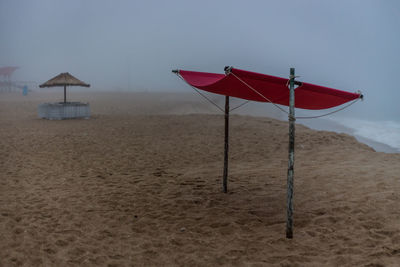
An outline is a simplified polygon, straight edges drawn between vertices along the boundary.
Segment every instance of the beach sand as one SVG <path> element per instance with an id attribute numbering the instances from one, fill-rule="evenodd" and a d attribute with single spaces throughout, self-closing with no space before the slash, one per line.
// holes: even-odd
<path id="1" fill-rule="evenodd" d="M 172 93 L 115 93 L 97 92 L 81 93 L 73 91 L 67 96 L 73 100 L 90 101 L 93 117 L 88 120 L 49 121 L 37 118 L 38 103 L 60 100 L 63 92 L 54 89 L 55 93 L 37 92 L 25 97 L 15 93 L 0 93 L 0 266 L 292 266 L 400 266 L 400 154 L 389 154 L 377 152 L 348 135 L 309 129 L 300 125 L 296 125 L 294 217 L 294 240 L 285 239 L 288 126 L 286 122 L 260 117 L 232 115 L 230 122 L 230 152 L 228 194 L 222 193 L 222 181 L 224 120 L 222 115 L 196 95 Z"/>

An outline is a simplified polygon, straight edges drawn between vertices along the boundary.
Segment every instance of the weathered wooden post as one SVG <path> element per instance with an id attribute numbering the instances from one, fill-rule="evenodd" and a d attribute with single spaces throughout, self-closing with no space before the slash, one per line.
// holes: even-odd
<path id="1" fill-rule="evenodd" d="M 223 189 L 224 193 L 227 193 L 227 186 L 228 166 L 228 161 L 229 141 L 229 96 L 225 96 L 225 130 L 224 149 L 224 161 L 223 180 Z"/>
<path id="2" fill-rule="evenodd" d="M 290 85 L 289 108 L 289 159 L 288 164 L 287 187 L 287 211 L 286 234 L 286 238 L 293 239 L 293 187 L 294 165 L 294 152 L 295 130 L 295 95 L 294 88 L 295 80 L 294 82 L 295 76 L 295 68 L 290 68 Z"/>
<path id="3" fill-rule="evenodd" d="M 66 85 L 64 85 L 64 105 L 66 102 Z"/>

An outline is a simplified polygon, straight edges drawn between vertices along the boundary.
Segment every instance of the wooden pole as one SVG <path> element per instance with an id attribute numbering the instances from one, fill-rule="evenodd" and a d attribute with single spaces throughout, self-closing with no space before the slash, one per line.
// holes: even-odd
<path id="1" fill-rule="evenodd" d="M 11 84 L 11 80 L 10 75 L 7 75 L 7 83 L 8 91 L 11 92 L 12 91 Z"/>
<path id="2" fill-rule="evenodd" d="M 290 85 L 289 108 L 289 159 L 288 164 L 287 187 L 287 211 L 286 234 L 286 238 L 293 239 L 293 189 L 294 167 L 294 153 L 295 131 L 295 94 L 294 89 L 295 69 L 290 67 Z"/>
<path id="3" fill-rule="evenodd" d="M 227 193 L 227 186 L 228 166 L 228 160 L 229 140 L 229 96 L 226 96 L 225 99 L 225 130 L 224 149 L 224 161 L 223 180 L 223 189 L 224 193 Z"/>
<path id="4" fill-rule="evenodd" d="M 66 85 L 64 85 L 64 105 L 66 102 Z"/>

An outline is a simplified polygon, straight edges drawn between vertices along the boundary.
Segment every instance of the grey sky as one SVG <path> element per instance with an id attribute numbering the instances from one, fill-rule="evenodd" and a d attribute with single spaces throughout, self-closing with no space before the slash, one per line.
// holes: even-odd
<path id="1" fill-rule="evenodd" d="M 400 60 L 400 0 L 346 0 L 324 1 L 320 0 L 288 1 L 204 1 L 161 1 L 37 0 L 0 0 L 0 66 L 13 65 L 22 67 L 14 74 L 18 79 L 42 82 L 61 72 L 67 71 L 98 88 L 125 88 L 129 86 L 134 90 L 190 90 L 169 71 L 176 68 L 222 73 L 224 65 L 232 65 L 238 68 L 280 76 L 287 76 L 290 67 L 294 67 L 301 80 L 349 91 L 362 90 L 366 95 L 366 101 L 353 109 L 395 119 L 400 112 L 398 101 L 400 94 L 396 79 Z"/>

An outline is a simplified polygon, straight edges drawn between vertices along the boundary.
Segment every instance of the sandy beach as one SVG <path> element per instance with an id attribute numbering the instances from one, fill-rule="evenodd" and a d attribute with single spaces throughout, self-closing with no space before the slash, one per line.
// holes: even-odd
<path id="1" fill-rule="evenodd" d="M 0 266 L 320 266 L 400 266 L 400 155 L 377 152 L 348 135 L 324 131 L 315 131 L 300 125 L 296 125 L 294 219 L 294 240 L 285 239 L 288 126 L 286 122 L 263 117 L 232 115 L 230 122 L 230 152 L 228 194 L 222 193 L 223 142 L 224 116 L 196 95 L 173 93 L 81 92 L 71 91 L 71 99 L 91 103 L 92 117 L 88 120 L 49 121 L 37 118 L 37 104 L 61 100 L 62 91 L 36 92 L 24 97 L 16 93 L 0 93 Z"/>

